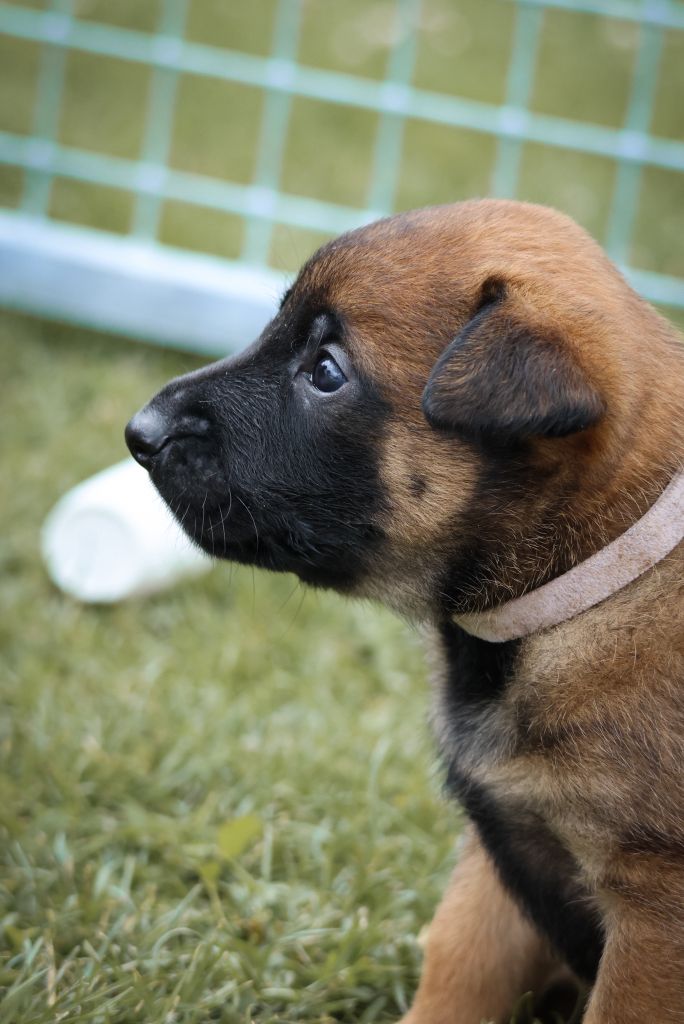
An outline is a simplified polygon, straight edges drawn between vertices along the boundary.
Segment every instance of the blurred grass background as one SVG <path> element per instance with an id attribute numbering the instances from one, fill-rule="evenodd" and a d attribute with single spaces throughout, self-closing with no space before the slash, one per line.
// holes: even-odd
<path id="1" fill-rule="evenodd" d="M 123 455 L 121 432 L 125 417 L 171 375 L 189 369 L 196 361 L 62 327 L 5 316 L 0 325 L 4 382 L 3 421 L 13 435 L 4 452 L 0 539 L 0 636 L 3 716 L 0 720 L 0 1021 L 233 1022 L 376 1020 L 407 1001 L 417 970 L 416 932 L 428 918 L 448 871 L 459 814 L 438 796 L 425 718 L 424 674 L 419 639 L 385 612 L 304 590 L 292 580 L 218 566 L 209 576 L 153 598 L 107 607 L 82 606 L 55 591 L 46 579 L 37 548 L 40 520 L 65 488 Z"/>
<path id="2" fill-rule="evenodd" d="M 183 1022 L 391 1021 L 409 1001 L 421 957 L 416 939 L 447 879 L 460 815 L 440 797 L 425 717 L 427 690 L 419 638 L 384 612 L 297 588 L 294 580 L 222 567 L 167 594 L 110 608 L 82 607 L 53 590 L 38 555 L 39 525 L 65 489 L 124 455 L 122 429 L 130 414 L 171 376 L 198 364 L 194 359 L 24 317 L 0 315 L 0 348 L 3 372 L 0 630 L 2 718 L 0 728 L 0 1022 Z M 556 11 L 546 13 L 531 103 L 534 110 L 616 126 L 624 121 L 638 28 L 613 19 Z M 513 10 L 507 0 L 424 0 L 414 84 L 500 104 L 504 99 Z M 372 113 L 295 98 L 280 185 L 285 191 L 361 206 L 366 202 L 377 117 Z M 180 82 L 170 165 L 243 183 L 252 179 L 262 100 L 259 90 L 185 75 Z M 62 143 L 138 158 L 150 75 L 141 65 L 70 52 L 58 136 Z M 411 121 L 406 126 L 398 194 L 399 208 L 488 194 L 495 141 L 476 133 Z M 382 79 L 393 38 L 392 0 L 306 0 L 299 56 L 301 63 Z M 610 160 L 524 145 L 520 197 L 559 206 L 603 240 L 616 168 Z M 684 276 L 683 176 L 645 170 L 631 261 L 637 267 Z M 187 38 L 262 55 L 269 51 L 274 0 L 193 0 Z M 241 218 L 169 201 L 162 207 L 162 241 L 234 259 L 240 255 Z M 131 226 L 132 196 L 122 191 L 58 178 L 51 192 L 50 217 L 126 234 Z M 0 37 L 0 129 L 30 134 L 40 53 L 34 44 Z M 684 31 L 667 33 L 651 132 L 684 138 Z M 76 0 L 78 17 L 153 32 L 160 12 L 156 0 Z M 270 263 L 292 273 L 324 236 L 281 226 L 274 232 Z M 1 167 L 0 204 L 17 205 L 24 180 L 18 168 Z"/>

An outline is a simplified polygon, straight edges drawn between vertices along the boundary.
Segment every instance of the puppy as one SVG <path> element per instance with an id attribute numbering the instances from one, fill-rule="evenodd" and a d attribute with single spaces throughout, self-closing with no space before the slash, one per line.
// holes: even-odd
<path id="1" fill-rule="evenodd" d="M 673 329 L 634 293 L 595 243 L 568 218 L 545 208 L 504 201 L 478 201 L 398 215 L 344 235 L 310 258 L 259 340 L 242 353 L 170 382 L 127 426 L 128 445 L 172 509 L 191 507 L 181 522 L 194 541 L 215 556 L 296 574 L 310 584 L 377 599 L 428 627 L 434 637 L 435 727 L 450 789 L 463 804 L 471 822 L 463 855 L 429 933 L 422 981 L 405 1024 L 475 1024 L 505 1021 L 521 992 L 541 988 L 561 963 L 592 987 L 584 1024 L 684 1024 L 684 545 L 678 543 L 684 531 L 684 351 Z"/>

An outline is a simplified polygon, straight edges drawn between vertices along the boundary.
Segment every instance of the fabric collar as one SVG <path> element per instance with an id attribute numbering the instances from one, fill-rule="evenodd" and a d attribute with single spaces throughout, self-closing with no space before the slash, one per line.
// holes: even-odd
<path id="1" fill-rule="evenodd" d="M 671 552 L 684 536 L 684 470 L 680 470 L 646 514 L 611 543 L 562 575 L 550 581 L 537 589 L 487 611 L 454 616 L 453 621 L 473 636 L 495 643 L 521 638 L 557 625 L 574 617 L 606 599 L 637 578 Z"/>

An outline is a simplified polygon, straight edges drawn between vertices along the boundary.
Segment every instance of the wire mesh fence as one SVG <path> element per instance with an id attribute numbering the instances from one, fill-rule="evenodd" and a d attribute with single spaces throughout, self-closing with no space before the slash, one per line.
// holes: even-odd
<path id="1" fill-rule="evenodd" d="M 0 63 L 6 83 L 0 99 L 0 214 L 0 298 L 10 305 L 163 341 L 219 351 L 245 340 L 267 315 L 282 283 L 277 271 L 290 271 L 323 238 L 401 208 L 486 194 L 532 199 L 565 208 L 595 234 L 642 292 L 654 301 L 684 310 L 684 2 L 672 0 L 270 0 L 237 3 L 213 0 L 62 0 L 0 4 Z"/>

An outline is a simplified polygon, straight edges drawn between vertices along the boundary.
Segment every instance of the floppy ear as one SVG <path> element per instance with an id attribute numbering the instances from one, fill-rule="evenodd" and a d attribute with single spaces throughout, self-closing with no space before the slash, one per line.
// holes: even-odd
<path id="1" fill-rule="evenodd" d="M 586 376 L 557 327 L 546 329 L 532 320 L 522 303 L 513 301 L 505 284 L 491 278 L 483 285 L 481 306 L 478 311 L 446 348 L 433 368 L 423 394 L 423 411 L 430 425 L 472 436 L 489 436 L 504 441 L 516 441 L 535 436 L 562 437 L 582 430 L 596 423 L 605 411 L 603 400 Z"/>

